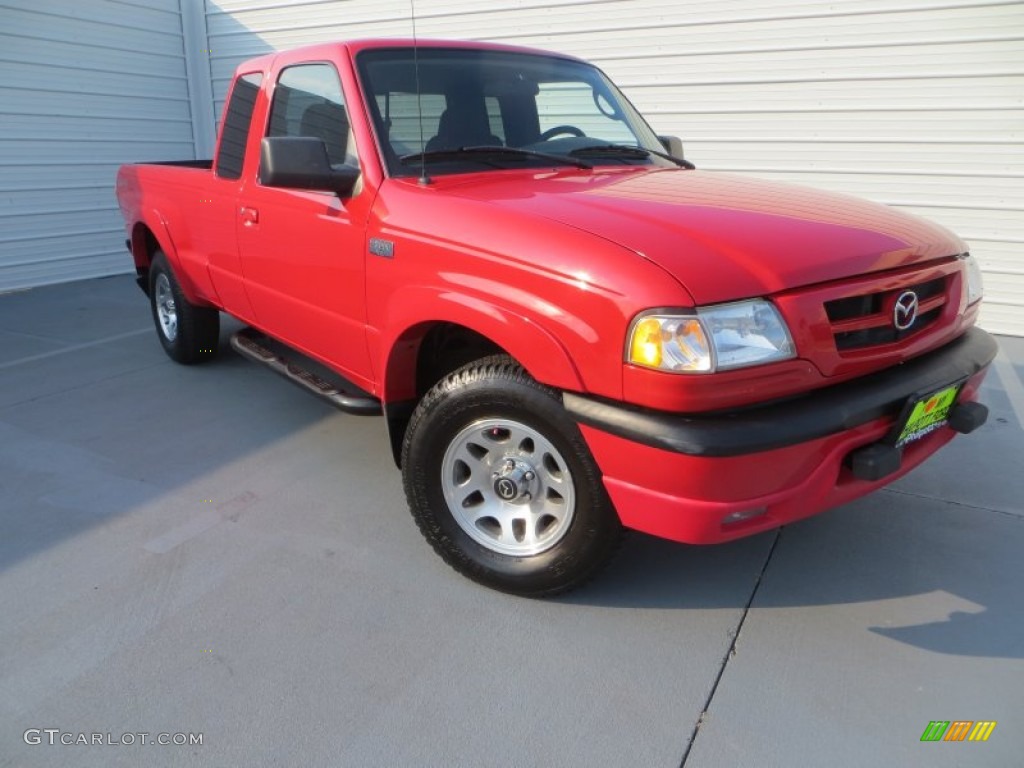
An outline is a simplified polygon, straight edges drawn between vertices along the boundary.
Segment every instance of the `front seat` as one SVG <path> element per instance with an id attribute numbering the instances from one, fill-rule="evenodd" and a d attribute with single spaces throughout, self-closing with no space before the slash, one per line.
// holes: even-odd
<path id="1" fill-rule="evenodd" d="M 502 139 L 491 133 L 486 112 L 481 109 L 475 109 L 451 105 L 441 115 L 438 127 L 438 133 L 427 142 L 425 151 L 447 150 L 475 146 L 503 146 Z"/>
<path id="2" fill-rule="evenodd" d="M 349 125 L 345 109 L 342 105 L 328 102 L 309 106 L 303 111 L 300 123 L 301 135 L 322 139 L 326 145 L 329 162 L 333 165 L 343 165 L 346 160 Z"/>

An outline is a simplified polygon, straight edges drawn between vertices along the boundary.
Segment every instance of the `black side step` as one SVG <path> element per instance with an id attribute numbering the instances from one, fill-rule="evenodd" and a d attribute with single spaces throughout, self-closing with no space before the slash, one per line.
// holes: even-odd
<path id="1" fill-rule="evenodd" d="M 245 328 L 232 335 L 230 341 L 232 348 L 244 357 L 267 366 L 279 374 L 343 411 L 361 415 L 379 415 L 382 411 L 381 403 L 378 399 L 347 382 L 347 387 L 343 387 L 329 381 L 313 371 L 287 359 L 273 348 L 281 345 L 253 328 Z"/>

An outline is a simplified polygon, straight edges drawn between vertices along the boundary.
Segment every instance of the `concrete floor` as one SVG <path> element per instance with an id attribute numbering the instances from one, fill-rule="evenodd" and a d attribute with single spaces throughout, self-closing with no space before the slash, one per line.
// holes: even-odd
<path id="1" fill-rule="evenodd" d="M 0 766 L 688 766 L 1024 766 L 1024 385 L 1024 339 L 1003 339 L 1004 356 L 985 384 L 990 424 L 953 445 L 891 489 L 779 532 L 713 548 L 685 547 L 633 534 L 612 567 L 590 587 L 554 602 L 510 598 L 473 585 L 450 571 L 421 539 L 408 514 L 380 419 L 343 415 L 229 351 L 210 365 L 185 369 L 168 361 L 156 341 L 144 298 L 127 276 L 0 295 Z M 931 720 L 993 720 L 999 722 L 987 743 L 920 743 Z M 202 733 L 201 746 L 142 745 L 140 734 Z M 82 733 L 133 745 L 60 745 Z M 25 743 L 26 730 L 38 728 L 40 744 Z"/>

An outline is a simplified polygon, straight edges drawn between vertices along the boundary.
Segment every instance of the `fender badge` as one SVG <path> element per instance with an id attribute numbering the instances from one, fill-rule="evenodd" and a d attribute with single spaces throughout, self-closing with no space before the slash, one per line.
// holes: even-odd
<path id="1" fill-rule="evenodd" d="M 389 240 L 378 238 L 370 238 L 369 243 L 369 252 L 373 255 L 385 258 L 394 258 L 394 242 Z"/>

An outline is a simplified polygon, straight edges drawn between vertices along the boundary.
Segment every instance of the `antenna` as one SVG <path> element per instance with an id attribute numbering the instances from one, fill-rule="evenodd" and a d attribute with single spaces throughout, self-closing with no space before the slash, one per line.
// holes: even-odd
<path id="1" fill-rule="evenodd" d="M 426 174 L 425 143 L 424 139 L 423 124 L 422 93 L 420 83 L 420 75 L 418 57 L 418 40 L 416 27 L 415 0 L 409 0 L 410 4 L 413 36 L 414 64 L 415 81 L 417 101 L 418 121 L 420 144 L 421 173 L 418 182 L 424 186 L 430 184 L 430 179 Z"/>

